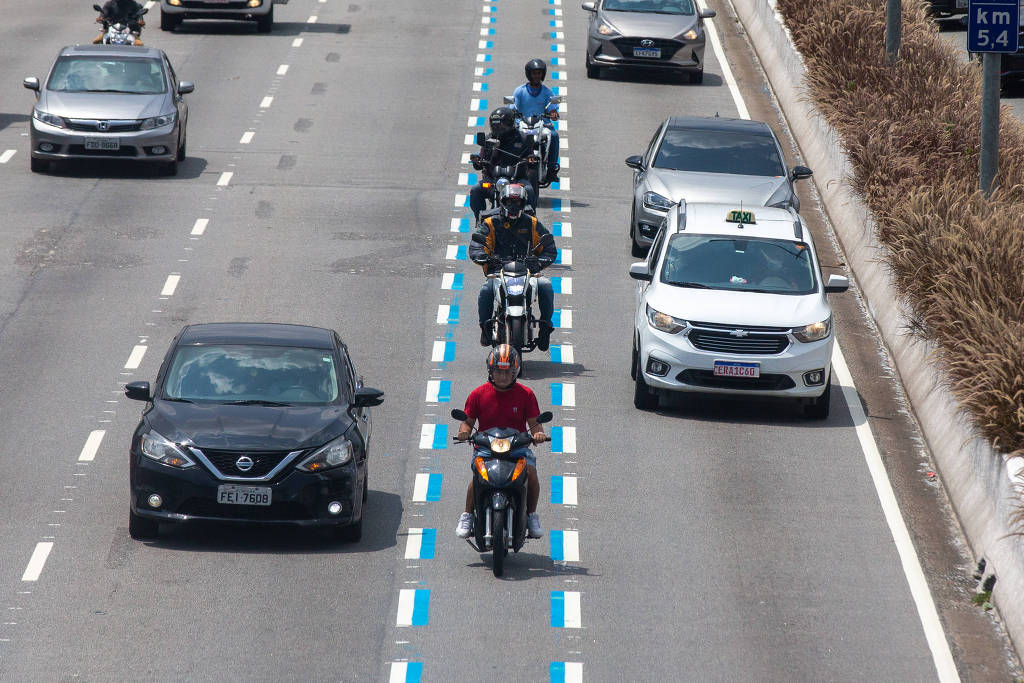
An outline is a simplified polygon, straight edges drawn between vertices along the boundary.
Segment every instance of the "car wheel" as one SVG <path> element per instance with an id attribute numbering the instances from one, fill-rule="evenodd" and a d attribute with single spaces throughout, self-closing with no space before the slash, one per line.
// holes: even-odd
<path id="1" fill-rule="evenodd" d="M 364 481 L 362 495 L 362 500 L 365 508 L 365 503 L 367 502 L 368 496 L 368 467 L 364 475 Z"/>
<path id="2" fill-rule="evenodd" d="M 657 394 L 653 393 L 644 380 L 643 375 L 638 368 L 635 379 L 634 406 L 639 410 L 648 411 L 657 409 L 659 404 L 659 398 Z"/>
<path id="3" fill-rule="evenodd" d="M 809 418 L 821 420 L 825 419 L 829 416 L 830 410 L 831 376 L 831 372 L 824 391 L 818 398 L 812 399 L 810 403 L 806 404 L 803 408 L 804 415 Z"/>
<path id="4" fill-rule="evenodd" d="M 46 160 L 40 159 L 30 157 L 30 167 L 31 171 L 36 173 L 45 172 L 49 170 L 50 162 Z"/>
<path id="5" fill-rule="evenodd" d="M 689 73 L 689 83 L 694 84 L 701 84 L 703 81 L 703 68 L 701 70 Z"/>
<path id="6" fill-rule="evenodd" d="M 593 79 L 600 79 L 601 75 L 601 67 L 591 63 L 589 53 L 586 57 L 586 74 L 588 78 Z"/>
<path id="7" fill-rule="evenodd" d="M 162 12 L 161 11 L 160 26 L 161 30 L 166 31 L 172 31 L 179 26 L 181 22 L 181 18 Z"/>
<path id="8" fill-rule="evenodd" d="M 261 33 L 270 33 L 272 30 L 274 19 L 274 10 L 272 6 L 269 12 L 264 16 L 260 17 L 257 21 L 257 30 Z"/>
<path id="9" fill-rule="evenodd" d="M 130 510 L 129 515 L 129 534 L 133 539 L 140 540 L 152 539 L 158 537 L 158 522 L 151 519 L 139 516 Z"/>
<path id="10" fill-rule="evenodd" d="M 177 153 L 177 161 L 184 161 L 186 157 L 187 141 L 187 136 L 183 136 L 182 141 Z"/>
<path id="11" fill-rule="evenodd" d="M 648 252 L 648 248 L 647 248 L 642 245 L 638 244 L 635 234 L 631 239 L 631 255 L 636 258 L 642 258 L 646 256 Z"/>
<path id="12" fill-rule="evenodd" d="M 631 352 L 631 369 L 630 371 L 631 379 L 636 380 L 638 375 L 639 355 L 636 344 L 635 337 L 634 340 Z"/>

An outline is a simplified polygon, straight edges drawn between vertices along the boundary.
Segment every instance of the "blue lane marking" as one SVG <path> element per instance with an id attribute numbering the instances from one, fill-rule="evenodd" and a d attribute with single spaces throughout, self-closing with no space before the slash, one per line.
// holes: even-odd
<path id="1" fill-rule="evenodd" d="M 488 100 L 484 99 L 480 99 L 479 102 L 479 110 L 484 111 L 486 111 L 488 107 Z"/>
<path id="2" fill-rule="evenodd" d="M 466 217 L 459 220 L 458 229 L 456 230 L 460 233 L 466 233 L 470 232 L 470 218 Z"/>
<path id="3" fill-rule="evenodd" d="M 551 224 L 551 232 L 553 236 L 562 236 L 562 222 L 556 221 Z M 553 186 L 557 186 L 559 184 L 554 182 Z"/>
<path id="4" fill-rule="evenodd" d="M 550 545 L 551 557 L 553 561 L 564 561 L 563 530 L 552 530 L 549 532 L 550 536 Z"/>
<path id="5" fill-rule="evenodd" d="M 443 362 L 453 362 L 455 358 L 456 342 L 445 342 L 443 360 Z M 441 425 L 445 427 L 447 425 Z"/>
<path id="6" fill-rule="evenodd" d="M 552 476 L 550 485 L 551 497 L 551 504 L 563 504 L 563 476 Z"/>
<path id="7" fill-rule="evenodd" d="M 475 117 L 475 122 L 473 125 L 476 127 L 481 127 L 485 125 L 486 121 L 486 117 Z M 469 207 L 468 201 L 464 206 Z"/>
<path id="8" fill-rule="evenodd" d="M 551 446 L 551 453 L 561 453 L 563 450 L 563 428 L 560 426 L 555 426 L 550 428 Z"/>
<path id="9" fill-rule="evenodd" d="M 556 10 L 554 9 L 550 9 L 547 11 L 549 15 L 554 16 L 556 15 Z"/>
<path id="10" fill-rule="evenodd" d="M 452 382 L 447 380 L 441 380 L 438 393 L 438 402 L 450 402 L 451 398 L 451 392 Z"/>
<path id="11" fill-rule="evenodd" d="M 441 500 L 441 494 L 443 475 L 440 473 L 431 473 L 428 477 L 428 481 L 427 490 L 425 498 L 427 502 L 435 502 Z"/>
<path id="12" fill-rule="evenodd" d="M 560 184 L 561 186 L 561 181 L 559 181 L 551 184 L 552 189 L 559 190 L 561 189 Z"/>
<path id="13" fill-rule="evenodd" d="M 550 20 L 549 22 L 549 26 L 553 28 L 556 28 L 557 26 L 557 21 L 555 20 Z"/>
<path id="14" fill-rule="evenodd" d="M 556 406 L 562 406 L 563 383 L 551 383 L 552 404 Z"/>
<path id="15" fill-rule="evenodd" d="M 557 71 L 553 71 L 551 75 L 552 79 L 560 79 L 562 75 L 562 72 Z"/>
<path id="16" fill-rule="evenodd" d="M 557 37 L 558 37 L 556 32 L 550 32 L 549 34 L 549 38 L 552 39 L 557 39 Z"/>
<path id="17" fill-rule="evenodd" d="M 565 66 L 566 62 L 564 57 L 552 57 L 551 60 L 552 65 L 560 65 Z"/>
<path id="18" fill-rule="evenodd" d="M 550 47 L 550 51 L 553 52 L 557 52 L 558 50 L 558 46 L 556 45 L 551 45 Z M 553 15 L 553 10 L 549 10 L 550 11 Z"/>
<path id="19" fill-rule="evenodd" d="M 485 43 L 482 49 L 493 49 L 494 45 L 492 41 L 485 41 Z"/>
<path id="20" fill-rule="evenodd" d="M 478 174 L 474 173 L 467 173 L 467 185 L 472 186 L 476 185 L 478 181 Z"/>
<path id="21" fill-rule="evenodd" d="M 413 626 L 423 626 L 427 625 L 429 618 L 429 613 L 430 589 L 419 589 L 415 591 L 414 604 L 411 622 Z"/>
<path id="22" fill-rule="evenodd" d="M 490 54 L 485 54 L 484 57 L 484 62 L 491 62 L 492 60 L 492 55 Z"/>
<path id="23" fill-rule="evenodd" d="M 419 662 L 408 662 L 406 669 L 405 683 L 420 683 L 422 677 L 423 667 L 423 663 Z M 564 682 L 564 672 L 562 680 Z"/>
<path id="24" fill-rule="evenodd" d="M 465 245 L 458 245 L 456 255 L 456 260 L 468 260 L 468 247 Z"/>
<path id="25" fill-rule="evenodd" d="M 433 559 L 435 555 L 435 550 L 437 530 L 423 528 L 421 534 L 420 559 Z M 560 548 L 561 546 L 561 535 L 560 537 Z M 559 535 L 563 532 L 558 531 Z"/>
<path id="26" fill-rule="evenodd" d="M 493 68 L 489 67 L 485 68 L 484 69 L 482 75 L 485 76 L 489 76 L 493 74 L 494 72 Z"/>
<path id="27" fill-rule="evenodd" d="M 554 309 L 552 317 L 552 321 L 553 327 L 557 329 L 561 326 L 561 309 Z"/>
<path id="28" fill-rule="evenodd" d="M 559 120 L 553 122 L 555 130 L 563 130 L 564 128 L 564 121 Z"/>
<path id="29" fill-rule="evenodd" d="M 558 628 L 564 628 L 565 624 L 565 620 L 564 591 L 551 591 L 550 596 L 551 615 L 550 620 L 550 626 Z"/>
<path id="30" fill-rule="evenodd" d="M 551 662 L 549 668 L 549 677 L 550 683 L 566 683 L 566 669 L 565 662 Z"/>
<path id="31" fill-rule="evenodd" d="M 487 83 L 481 83 L 481 86 L 480 91 L 483 92 L 487 92 L 489 89 L 489 84 Z"/>
<path id="32" fill-rule="evenodd" d="M 559 213 L 562 209 L 562 199 L 552 199 L 552 210 Z"/>
<path id="33" fill-rule="evenodd" d="M 496 34 L 496 30 L 493 28 L 488 28 L 487 30 L 486 28 L 487 34 L 488 35 L 494 35 Z"/>
<path id="34" fill-rule="evenodd" d="M 556 264 L 562 264 L 562 255 L 563 253 L 561 249 L 556 249 L 556 258 L 554 262 Z M 560 204 L 559 200 L 554 200 L 557 202 Z M 556 211 L 560 210 L 560 208 L 557 208 Z"/>
<path id="35" fill-rule="evenodd" d="M 452 290 L 463 290 L 464 273 L 456 273 L 454 276 L 454 280 L 452 284 Z"/>
<path id="36" fill-rule="evenodd" d="M 459 321 L 459 306 L 454 304 L 449 306 L 448 313 L 447 324 L 457 324 Z M 442 382 L 442 386 L 445 384 Z M 447 383 L 450 385 L 450 382 Z"/>
<path id="37" fill-rule="evenodd" d="M 562 293 L 562 277 L 552 277 L 551 280 L 553 292 L 558 294 Z"/>

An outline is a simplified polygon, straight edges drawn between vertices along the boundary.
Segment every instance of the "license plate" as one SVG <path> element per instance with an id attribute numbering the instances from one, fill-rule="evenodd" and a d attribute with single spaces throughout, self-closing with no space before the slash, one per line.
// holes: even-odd
<path id="1" fill-rule="evenodd" d="M 85 143 L 85 149 L 100 150 L 118 150 L 120 146 L 119 139 L 115 138 L 86 138 Z"/>
<path id="2" fill-rule="evenodd" d="M 250 505 L 269 506 L 271 503 L 271 487 L 262 487 L 227 485 L 218 485 L 217 502 L 223 504 Z"/>
<path id="3" fill-rule="evenodd" d="M 760 373 L 759 363 L 751 363 L 720 361 L 715 361 L 713 371 L 714 376 L 748 378 L 758 378 Z"/>
<path id="4" fill-rule="evenodd" d="M 661 50 L 658 48 L 633 48 L 633 57 L 652 58 L 661 58 Z"/>

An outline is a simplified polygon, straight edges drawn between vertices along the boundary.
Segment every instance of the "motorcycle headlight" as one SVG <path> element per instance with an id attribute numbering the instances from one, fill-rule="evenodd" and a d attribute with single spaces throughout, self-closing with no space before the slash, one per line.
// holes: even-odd
<path id="1" fill-rule="evenodd" d="M 657 193 L 650 191 L 643 194 L 643 204 L 645 208 L 652 209 L 659 211 L 668 211 L 675 204 L 671 200 Z"/>
<path id="2" fill-rule="evenodd" d="M 140 127 L 140 130 L 148 130 L 173 124 L 177 114 L 173 112 L 163 115 L 144 119 Z"/>
<path id="3" fill-rule="evenodd" d="M 695 29 L 691 29 L 680 36 L 686 40 L 696 40 L 699 34 Z"/>
<path id="4" fill-rule="evenodd" d="M 828 337 L 831 331 L 831 315 L 828 319 L 802 327 L 794 328 L 792 332 L 795 338 L 801 342 L 814 342 Z"/>
<path id="5" fill-rule="evenodd" d="M 490 448 L 493 453 L 499 453 L 501 454 L 506 453 L 510 450 L 511 444 L 511 439 L 507 438 L 492 438 L 490 442 Z"/>
<path id="6" fill-rule="evenodd" d="M 181 469 L 185 469 L 195 466 L 195 462 L 176 444 L 170 441 L 155 431 L 150 431 L 142 436 L 140 450 L 143 455 L 153 460 L 169 466 Z"/>
<path id="7" fill-rule="evenodd" d="M 308 472 L 319 472 L 346 464 L 352 459 L 353 451 L 352 443 L 346 437 L 341 437 L 322 447 L 298 465 L 298 469 Z"/>
<path id="8" fill-rule="evenodd" d="M 648 304 L 646 310 L 650 325 L 656 329 L 671 334 L 675 334 L 685 329 L 687 324 L 685 320 L 678 319 L 654 309 Z"/>
<path id="9" fill-rule="evenodd" d="M 66 124 L 63 118 L 38 109 L 34 109 L 33 114 L 34 118 L 49 125 L 61 128 L 66 128 Z"/>
<path id="10" fill-rule="evenodd" d="M 606 22 L 602 22 L 597 29 L 599 34 L 606 36 L 617 35 L 619 32 L 612 26 Z"/>
<path id="11" fill-rule="evenodd" d="M 522 295 L 525 289 L 526 281 L 526 277 L 518 277 L 514 278 L 510 278 L 506 280 L 506 286 L 509 295 L 514 296 Z"/>

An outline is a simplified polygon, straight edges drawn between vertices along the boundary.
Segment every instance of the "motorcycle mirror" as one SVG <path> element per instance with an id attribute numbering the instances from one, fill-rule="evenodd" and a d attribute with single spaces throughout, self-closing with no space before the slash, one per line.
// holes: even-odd
<path id="1" fill-rule="evenodd" d="M 455 419 L 462 421 L 468 420 L 468 416 L 463 410 L 459 409 L 452 409 L 450 415 Z"/>
<path id="2" fill-rule="evenodd" d="M 102 12 L 102 8 L 100 5 L 96 4 L 94 4 L 92 8 L 98 12 Z"/>
<path id="3" fill-rule="evenodd" d="M 475 141 L 478 146 L 483 146 L 486 141 L 486 134 L 481 132 L 476 133 Z"/>
<path id="4" fill-rule="evenodd" d="M 480 233 L 474 232 L 471 236 L 471 241 L 479 244 L 486 245 L 486 237 Z"/>
<path id="5" fill-rule="evenodd" d="M 141 16 L 147 13 L 148 13 L 148 8 L 143 8 L 138 12 L 138 16 Z"/>
<path id="6" fill-rule="evenodd" d="M 514 97 L 512 96 L 503 96 L 503 103 L 506 104 L 513 104 L 514 102 Z"/>
<path id="7" fill-rule="evenodd" d="M 552 97 L 551 97 L 549 101 L 549 104 L 553 103 L 558 104 L 562 103 L 565 99 L 560 95 L 556 95 Z"/>
<path id="8" fill-rule="evenodd" d="M 553 419 L 553 413 L 550 411 L 546 411 L 539 414 L 536 421 L 540 424 L 551 422 Z"/>

